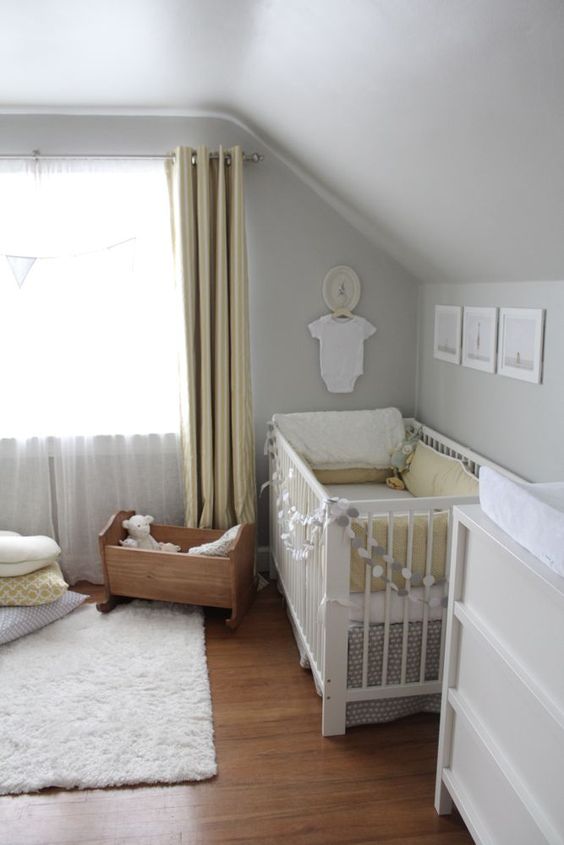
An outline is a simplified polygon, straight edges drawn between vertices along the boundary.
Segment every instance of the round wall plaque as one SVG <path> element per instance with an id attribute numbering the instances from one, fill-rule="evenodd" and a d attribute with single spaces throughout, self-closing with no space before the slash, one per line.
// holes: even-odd
<path id="1" fill-rule="evenodd" d="M 347 309 L 351 311 L 355 308 L 359 301 L 361 286 L 359 277 L 351 267 L 340 265 L 332 268 L 326 275 L 323 281 L 322 289 L 324 301 L 330 310 L 334 311 L 341 308 Z"/>

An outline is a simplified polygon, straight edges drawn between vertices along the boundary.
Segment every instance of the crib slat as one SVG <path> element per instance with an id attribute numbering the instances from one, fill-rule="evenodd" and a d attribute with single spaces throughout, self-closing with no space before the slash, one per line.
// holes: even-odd
<path id="1" fill-rule="evenodd" d="M 450 562 L 451 537 L 452 527 L 452 507 L 448 512 L 447 534 L 446 547 L 445 576 L 442 592 L 442 597 L 445 598 L 448 594 Z M 447 607 L 443 605 L 441 617 L 441 629 L 440 652 L 438 680 L 442 680 L 447 622 L 446 624 Z"/>
<path id="2" fill-rule="evenodd" d="M 387 685 L 389 644 L 390 634 L 390 610 L 392 589 L 390 583 L 386 583 L 385 595 L 384 641 L 383 648 L 382 675 L 382 686 Z M 393 560 L 394 519 L 394 514 L 390 510 L 387 514 L 388 522 L 388 533 L 387 554 Z M 386 569 L 388 581 L 393 577 L 393 570 L 390 562 L 386 562 Z"/>
<path id="3" fill-rule="evenodd" d="M 364 609 L 363 614 L 363 642 L 362 665 L 362 687 L 368 686 L 368 669 L 369 647 L 370 606 L 372 579 L 372 567 L 367 565 L 365 569 Z M 370 515 L 367 519 L 367 551 L 371 553 L 371 542 L 373 535 L 373 519 Z"/>
<path id="4" fill-rule="evenodd" d="M 401 675 L 401 685 L 406 683 L 407 660 L 409 627 L 409 607 L 410 603 L 409 596 L 411 589 L 411 585 L 408 580 L 405 587 L 408 591 L 408 595 L 403 598 L 403 621 L 402 644 Z M 412 572 L 414 518 L 413 511 L 408 511 L 408 528 L 406 558 L 406 567 Z"/>
<path id="5" fill-rule="evenodd" d="M 423 616 L 421 638 L 420 682 L 423 683 L 425 679 L 425 669 L 427 650 L 428 620 L 429 620 L 429 607 L 428 603 L 430 591 L 430 587 L 425 584 L 425 593 L 424 591 L 425 602 L 423 606 Z M 431 575 L 433 547 L 433 513 L 430 509 L 427 515 L 427 539 L 426 558 L 425 575 Z"/>
<path id="6" fill-rule="evenodd" d="M 325 625 L 317 619 L 317 608 L 321 602 L 323 591 L 323 584 L 326 583 L 327 557 L 327 544 L 325 543 L 319 553 L 319 564 L 316 570 L 314 582 L 315 586 L 315 590 L 313 593 L 315 605 L 313 609 L 315 629 L 315 652 L 320 662 L 322 677 L 325 677 L 326 670 L 325 659 Z"/>

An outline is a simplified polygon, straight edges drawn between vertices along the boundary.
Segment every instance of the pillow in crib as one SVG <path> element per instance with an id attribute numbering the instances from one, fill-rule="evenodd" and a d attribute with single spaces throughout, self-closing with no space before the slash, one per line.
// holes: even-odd
<path id="1" fill-rule="evenodd" d="M 429 446 L 419 442 L 409 468 L 403 477 L 407 490 L 416 497 L 459 496 L 478 496 L 479 485 L 478 479 L 469 472 L 459 460 L 445 455 L 441 455 Z"/>
<path id="2" fill-rule="evenodd" d="M 195 555 L 227 557 L 233 545 L 239 531 L 240 525 L 236 525 L 229 529 L 219 538 L 215 541 L 190 548 L 187 553 L 189 555 Z"/>
<path id="3" fill-rule="evenodd" d="M 351 484 L 380 483 L 384 484 L 391 473 L 391 469 L 367 468 L 362 467 L 358 468 L 334 469 L 315 469 L 313 471 L 318 481 L 323 484 Z"/>
<path id="4" fill-rule="evenodd" d="M 68 586 L 64 579 L 58 563 L 54 562 L 49 565 L 32 573 L 24 575 L 0 578 L 0 606 L 33 606 L 51 603 L 61 597 L 67 591 Z"/>
<path id="5" fill-rule="evenodd" d="M 400 412 L 396 407 L 372 410 L 307 412 L 275 415 L 272 420 L 294 449 L 315 469 L 388 468 L 391 454 L 405 436 L 404 423 Z"/>

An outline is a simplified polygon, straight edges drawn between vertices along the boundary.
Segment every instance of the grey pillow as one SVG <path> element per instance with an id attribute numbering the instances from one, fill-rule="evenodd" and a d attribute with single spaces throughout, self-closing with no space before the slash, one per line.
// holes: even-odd
<path id="1" fill-rule="evenodd" d="M 0 607 L 0 645 L 7 643 L 42 628 L 66 615 L 84 602 L 88 596 L 68 591 L 58 599 L 51 603 L 34 606 L 18 606 Z"/>

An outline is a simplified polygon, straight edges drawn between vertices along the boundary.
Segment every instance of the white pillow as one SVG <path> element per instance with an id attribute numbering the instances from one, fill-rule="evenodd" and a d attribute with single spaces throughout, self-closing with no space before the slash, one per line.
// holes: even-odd
<path id="1" fill-rule="evenodd" d="M 273 421 L 292 446 L 315 469 L 338 469 L 367 467 L 383 469 L 389 467 L 391 454 L 405 438 L 405 431 L 401 413 L 396 407 L 374 410 L 352 411 L 331 411 L 287 414 L 278 414 L 273 417 Z"/>
<path id="2" fill-rule="evenodd" d="M 240 526 L 236 525 L 231 528 L 215 541 L 190 548 L 187 553 L 190 555 L 201 555 L 227 557 L 229 552 L 238 533 Z"/>
<path id="3" fill-rule="evenodd" d="M 44 567 L 57 560 L 62 551 L 55 541 L 45 536 L 22 536 L 15 533 L 1 531 L 0 536 L 0 577 L 10 577 L 28 574 Z"/>

